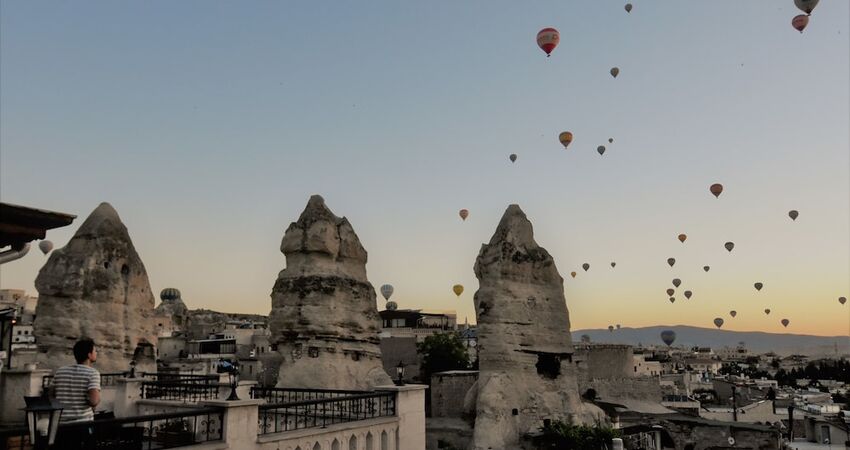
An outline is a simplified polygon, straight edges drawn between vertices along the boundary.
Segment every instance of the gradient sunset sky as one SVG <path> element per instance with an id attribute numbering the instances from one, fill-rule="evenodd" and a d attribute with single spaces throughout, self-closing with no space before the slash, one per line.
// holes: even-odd
<path id="1" fill-rule="evenodd" d="M 459 320 L 475 321 L 471 299 L 478 285 L 472 269 L 481 244 L 488 241 L 508 204 L 519 203 L 535 226 L 536 240 L 553 255 L 564 282 L 573 329 L 678 324 L 711 327 L 714 317 L 726 318 L 724 329 L 847 336 L 850 326 L 850 301 L 842 307 L 836 299 L 850 292 L 850 1 L 821 0 L 803 35 L 790 26 L 798 11 L 791 0 L 721 2 L 635 1 L 630 15 L 619 1 L 575 1 L 365 2 L 38 2 L 0 1 L 0 200 L 79 215 L 73 225 L 47 234 L 61 248 L 100 201 L 109 201 L 121 215 L 146 266 L 154 293 L 168 286 L 179 288 L 188 307 L 268 314 L 272 285 L 286 262 L 278 247 L 286 227 L 299 216 L 311 194 L 321 194 L 335 214 L 348 217 L 369 253 L 368 274 L 374 287 L 391 282 L 399 307 L 457 311 Z M 0 287 L 34 290 L 33 280 L 47 258 L 34 248 L 24 259 L 1 266 Z M 561 31 L 561 44 L 548 59 L 535 43 L 537 30 L 552 26 Z M 671 306 L 665 291 L 676 276 L 684 281 Z M 556 140 L 567 129 L 576 137 L 567 151 Z M 717 181 L 726 189 L 718 200 L 707 189 Z M 450 290 L 458 282 L 467 288 L 459 299 Z M 471 210 L 465 223 L 457 215 L 462 207 Z M 616 80 L 607 73 L 615 65 L 621 69 Z M 725 241 L 736 242 L 731 254 L 722 247 Z M 787 217 L 790 209 L 800 210 L 796 222 Z"/>

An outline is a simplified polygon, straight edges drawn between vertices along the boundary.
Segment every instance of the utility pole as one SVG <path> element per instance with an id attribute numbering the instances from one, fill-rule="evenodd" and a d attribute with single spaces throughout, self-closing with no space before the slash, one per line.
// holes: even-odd
<path id="1" fill-rule="evenodd" d="M 788 409 L 788 420 L 789 424 L 788 433 L 788 438 L 789 442 L 793 442 L 794 438 L 794 423 L 793 412 L 794 406 L 789 404 Z"/>

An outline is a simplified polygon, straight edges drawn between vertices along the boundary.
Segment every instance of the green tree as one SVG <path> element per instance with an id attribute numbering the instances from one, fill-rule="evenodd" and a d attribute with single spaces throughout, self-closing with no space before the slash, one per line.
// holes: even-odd
<path id="1" fill-rule="evenodd" d="M 469 368 L 469 358 L 465 347 L 457 334 L 453 333 L 441 333 L 426 337 L 423 342 L 417 344 L 417 351 L 422 358 L 422 362 L 420 370 L 424 380 L 430 380 L 431 374 L 443 371 L 465 369 Z"/>
<path id="2" fill-rule="evenodd" d="M 572 425 L 557 421 L 550 422 L 546 421 L 541 429 L 541 435 L 533 439 L 536 448 L 541 450 L 556 449 L 595 450 L 610 448 L 613 438 L 620 437 L 619 431 L 602 424 L 588 425 Z"/>

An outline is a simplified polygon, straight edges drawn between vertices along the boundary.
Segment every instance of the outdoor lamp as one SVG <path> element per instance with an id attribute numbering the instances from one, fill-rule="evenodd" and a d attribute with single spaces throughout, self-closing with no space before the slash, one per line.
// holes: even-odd
<path id="1" fill-rule="evenodd" d="M 228 401 L 239 400 L 237 393 L 237 389 L 239 373 L 239 364 L 237 359 L 232 365 L 231 369 L 227 372 L 229 379 L 231 387 L 231 391 Z"/>
<path id="2" fill-rule="evenodd" d="M 401 361 L 400 360 L 398 364 L 396 367 L 396 372 L 397 378 L 395 382 L 396 386 L 400 386 L 404 385 L 403 379 L 404 377 L 405 368 L 405 364 Z"/>
<path id="3" fill-rule="evenodd" d="M 25 396 L 26 411 L 30 442 L 33 444 L 35 449 L 44 449 L 53 445 L 57 434 L 60 419 L 63 408 L 59 402 L 53 399 L 41 396 Z"/>
<path id="4" fill-rule="evenodd" d="M 132 379 L 133 378 L 135 378 L 135 372 L 136 362 L 135 360 L 131 360 L 129 364 L 130 366 L 130 371 L 128 377 Z"/>

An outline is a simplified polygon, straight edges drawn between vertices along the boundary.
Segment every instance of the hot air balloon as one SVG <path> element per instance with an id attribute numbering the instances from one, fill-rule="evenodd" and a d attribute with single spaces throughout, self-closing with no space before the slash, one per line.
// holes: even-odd
<path id="1" fill-rule="evenodd" d="M 671 288 L 668 288 L 666 291 L 667 295 L 669 296 L 673 296 L 675 292 L 675 290 Z"/>
<path id="2" fill-rule="evenodd" d="M 675 297 L 670 297 L 669 300 L 672 303 L 676 302 L 675 301 Z"/>
<path id="3" fill-rule="evenodd" d="M 466 209 L 461 209 L 459 212 L 459 216 L 465 221 L 467 218 L 469 214 L 469 211 Z"/>
<path id="4" fill-rule="evenodd" d="M 676 334 L 674 331 L 670 330 L 665 330 L 660 333 L 661 339 L 668 347 L 672 345 L 676 338 Z"/>
<path id="5" fill-rule="evenodd" d="M 783 327 L 787 327 L 789 325 L 790 321 L 787 319 L 783 319 L 782 318 L 781 323 L 783 326 Z"/>
<path id="6" fill-rule="evenodd" d="M 563 148 L 567 148 L 572 141 L 573 139 L 573 135 L 570 131 L 565 131 L 559 134 L 559 139 L 560 143 L 565 147 Z"/>
<path id="7" fill-rule="evenodd" d="M 764 309 L 764 313 L 767 315 L 769 315 L 771 311 L 769 308 L 768 309 Z"/>
<path id="8" fill-rule="evenodd" d="M 613 269 L 616 265 L 616 262 L 611 262 L 611 266 Z"/>
<path id="9" fill-rule="evenodd" d="M 582 268 L 586 271 L 588 271 L 590 266 L 588 263 L 584 263 L 582 266 Z"/>
<path id="10" fill-rule="evenodd" d="M 690 299 L 692 296 L 692 291 L 688 290 L 687 289 L 684 293 L 684 294 L 687 299 Z"/>
<path id="11" fill-rule="evenodd" d="M 616 324 L 616 328 L 617 330 L 621 329 L 621 324 Z"/>
<path id="12" fill-rule="evenodd" d="M 795 6 L 802 11 L 807 14 L 811 14 L 811 13 L 816 6 L 820 0 L 794 0 Z"/>
<path id="13" fill-rule="evenodd" d="M 677 278 L 676 278 L 672 280 L 672 284 L 677 288 L 680 286 L 681 282 L 681 280 Z"/>
<path id="14" fill-rule="evenodd" d="M 717 198 L 719 198 L 719 195 L 723 192 L 723 188 L 724 189 L 722 184 L 717 183 L 710 186 L 710 192 Z"/>
<path id="15" fill-rule="evenodd" d="M 687 238 L 687 235 L 685 234 L 679 234 L 677 238 L 682 243 L 684 243 Z"/>
<path id="16" fill-rule="evenodd" d="M 706 272 L 708 272 L 710 270 L 710 266 L 703 266 L 703 270 Z"/>
<path id="17" fill-rule="evenodd" d="M 615 331 L 614 330 L 614 326 L 613 325 L 609 325 L 608 327 L 608 331 L 611 332 Z"/>
<path id="18" fill-rule="evenodd" d="M 793 27 L 801 33 L 802 33 L 807 26 L 809 22 L 809 16 L 801 14 L 794 17 L 791 22 Z"/>
<path id="19" fill-rule="evenodd" d="M 841 305 L 844 305 L 846 303 L 847 299 L 848 298 L 841 296 L 843 297 L 839 297 L 838 300 Z"/>
<path id="20" fill-rule="evenodd" d="M 737 312 L 738 311 L 733 310 L 729 312 L 730 316 L 734 318 L 735 316 L 736 318 Z"/>
<path id="21" fill-rule="evenodd" d="M 617 67 L 613 67 L 612 69 L 611 67 L 610 74 L 613 75 L 611 76 L 615 78 L 618 76 L 619 72 L 619 68 Z"/>
<path id="22" fill-rule="evenodd" d="M 50 252 L 53 248 L 53 244 L 51 241 L 47 240 L 42 240 L 39 244 L 39 248 L 45 255 Z"/>
<path id="23" fill-rule="evenodd" d="M 613 138 L 609 138 L 608 140 L 609 144 L 611 144 L 615 141 L 614 140 Z"/>
<path id="24" fill-rule="evenodd" d="M 632 5 L 631 3 L 627 3 L 625 6 L 625 9 L 627 13 L 630 13 L 632 9 Z"/>
<path id="25" fill-rule="evenodd" d="M 754 285 L 755 289 L 758 291 L 760 291 L 762 289 L 763 285 L 764 284 L 760 282 L 756 282 Z"/>
<path id="26" fill-rule="evenodd" d="M 458 284 L 455 284 L 452 289 L 455 294 L 459 297 L 463 292 L 464 291 L 464 287 L 462 285 Z"/>
<path id="27" fill-rule="evenodd" d="M 600 146 L 597 148 L 597 152 L 601 155 L 603 155 L 606 150 L 605 146 Z"/>
<path id="28" fill-rule="evenodd" d="M 667 259 L 667 262 L 670 267 L 673 267 L 676 261 L 674 257 L 673 259 L 672 257 Z"/>
<path id="29" fill-rule="evenodd" d="M 733 249 L 735 244 L 732 242 L 726 242 L 724 245 L 724 246 L 730 253 Z"/>
<path id="30" fill-rule="evenodd" d="M 537 44 L 546 54 L 548 58 L 552 51 L 556 48 L 559 43 L 560 38 L 559 33 L 555 28 L 544 28 L 538 32 L 537 37 Z"/>
<path id="31" fill-rule="evenodd" d="M 388 301 L 392 295 L 394 291 L 394 290 L 393 286 L 389 284 L 384 284 L 386 285 L 381 286 L 380 291 L 385 300 Z"/>
<path id="32" fill-rule="evenodd" d="M 724 323 L 724 321 L 723 319 L 718 317 L 719 318 L 715 318 L 713 322 L 714 324 L 717 328 L 721 328 Z"/>
<path id="33" fill-rule="evenodd" d="M 516 161 L 517 157 L 517 155 L 515 154 L 511 154 L 509 157 L 509 158 L 512 163 Z"/>
<path id="34" fill-rule="evenodd" d="M 573 271 L 573 272 L 570 273 L 573 279 L 574 278 L 575 278 L 577 274 L 577 273 Z"/>
<path id="35" fill-rule="evenodd" d="M 797 210 L 792 210 L 788 212 L 788 216 L 794 221 L 795 221 L 799 214 Z"/>

